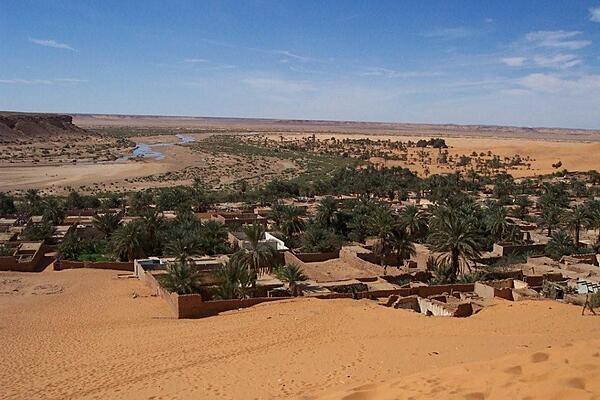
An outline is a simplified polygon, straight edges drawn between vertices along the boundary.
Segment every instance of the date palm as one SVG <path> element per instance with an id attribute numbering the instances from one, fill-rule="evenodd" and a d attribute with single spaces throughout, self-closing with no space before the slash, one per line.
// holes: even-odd
<path id="1" fill-rule="evenodd" d="M 120 223 L 120 218 L 118 214 L 112 213 L 107 213 L 95 215 L 92 222 L 94 227 L 99 231 L 103 233 L 105 237 L 109 238 L 115 230 L 119 229 Z"/>
<path id="2" fill-rule="evenodd" d="M 411 257 L 416 255 L 416 249 L 411 237 L 405 226 L 400 225 L 393 229 L 391 235 L 390 240 L 391 250 L 395 252 L 396 254 L 398 265 L 404 260 L 410 259 Z"/>
<path id="3" fill-rule="evenodd" d="M 442 260 L 450 263 L 451 272 L 451 278 L 455 281 L 460 271 L 461 261 L 468 265 L 468 261 L 481 255 L 481 238 L 477 230 L 473 225 L 471 220 L 467 219 L 463 214 L 451 208 L 445 207 L 441 207 L 436 210 L 431 220 L 431 232 L 428 238 L 431 250 L 435 252 L 443 253 Z"/>
<path id="4" fill-rule="evenodd" d="M 287 264 L 275 270 L 276 277 L 283 281 L 288 283 L 292 296 L 296 297 L 299 293 L 297 285 L 297 282 L 304 281 L 308 279 L 300 267 L 294 264 Z"/>
<path id="5" fill-rule="evenodd" d="M 121 227 L 113 233 L 110 242 L 110 246 L 115 255 L 122 260 L 132 261 L 137 258 L 143 256 L 146 236 L 141 221 L 133 221 Z"/>
<path id="6" fill-rule="evenodd" d="M 276 250 L 268 243 L 264 241 L 265 232 L 265 228 L 256 222 L 251 225 L 246 225 L 243 227 L 243 231 L 246 237 L 247 243 L 246 247 L 234 255 L 237 260 L 249 270 L 254 271 L 257 273 L 270 272 L 274 263 L 276 255 Z"/>
<path id="7" fill-rule="evenodd" d="M 416 239 L 423 237 L 426 233 L 428 228 L 427 217 L 423 211 L 417 206 L 412 204 L 407 206 L 401 211 L 399 219 L 400 223 L 405 226 L 408 234 L 412 237 Z"/>
<path id="8" fill-rule="evenodd" d="M 168 264 L 165 275 L 162 278 L 161 285 L 170 292 L 180 294 L 178 295 L 191 294 L 197 292 L 199 285 L 199 278 L 198 274 L 188 262 L 176 262 Z"/>
<path id="9" fill-rule="evenodd" d="M 575 245 L 579 247 L 580 239 L 580 233 L 583 226 L 588 226 L 591 220 L 590 219 L 589 212 L 588 208 L 583 205 L 577 205 L 570 211 L 564 214 L 563 219 L 566 227 L 568 228 L 573 232 L 574 236 Z"/>

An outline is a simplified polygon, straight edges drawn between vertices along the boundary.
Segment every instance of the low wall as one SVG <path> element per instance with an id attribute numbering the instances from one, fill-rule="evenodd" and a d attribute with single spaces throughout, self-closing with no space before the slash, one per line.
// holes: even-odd
<path id="1" fill-rule="evenodd" d="M 189 295 L 177 295 L 178 304 L 177 313 L 178 318 L 199 318 L 213 316 L 226 311 L 250 307 L 262 303 L 290 299 L 283 297 L 263 297 L 244 299 L 221 300 L 207 301 L 203 301 L 200 295 L 194 294 Z"/>
<path id="2" fill-rule="evenodd" d="M 336 252 L 318 253 L 293 253 L 297 259 L 305 263 L 322 262 L 327 261 L 333 259 L 339 258 L 341 252 L 337 251 Z"/>
<path id="3" fill-rule="evenodd" d="M 515 255 L 520 255 L 524 254 L 528 252 L 544 252 L 546 245 L 544 244 L 539 244 L 517 245 L 505 243 L 495 243 L 493 246 L 494 253 L 499 254 L 504 257 L 504 256 Z"/>
<path id="4" fill-rule="evenodd" d="M 117 270 L 122 271 L 133 272 L 134 270 L 133 262 L 101 262 L 83 261 L 61 260 L 60 263 L 56 262 L 55 265 L 55 270 L 61 270 L 83 268 L 98 269 L 102 269 Z"/>
<path id="5" fill-rule="evenodd" d="M 31 261 L 25 262 L 19 262 L 17 257 L 11 256 L 0 256 L 0 271 L 32 272 L 36 272 L 40 270 L 43 258 L 46 251 L 46 247 L 42 246 L 34 255 Z"/>

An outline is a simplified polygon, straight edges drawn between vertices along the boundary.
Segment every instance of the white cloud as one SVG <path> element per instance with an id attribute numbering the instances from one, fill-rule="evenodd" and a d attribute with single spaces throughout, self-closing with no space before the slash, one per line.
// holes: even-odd
<path id="1" fill-rule="evenodd" d="M 580 95 L 586 93 L 596 93 L 600 88 L 600 75 L 591 74 L 568 78 L 562 77 L 556 74 L 534 73 L 521 78 L 518 82 L 525 88 L 535 91 L 547 93 L 559 93 L 562 95 Z"/>
<path id="2" fill-rule="evenodd" d="M 590 9 L 590 20 L 594 22 L 600 22 L 600 6 L 593 8 Z"/>
<path id="3" fill-rule="evenodd" d="M 53 81 L 49 80 L 37 79 L 22 79 L 19 78 L 15 79 L 0 79 L 0 83 L 5 84 L 22 84 L 26 85 L 43 84 L 53 84 Z"/>
<path id="4" fill-rule="evenodd" d="M 0 79 L 0 84 L 9 84 L 32 85 L 50 85 L 58 83 L 70 83 L 74 84 L 79 83 L 88 82 L 87 80 L 72 78 L 67 78 L 45 79 L 28 79 L 17 78 L 13 79 Z"/>
<path id="5" fill-rule="evenodd" d="M 61 43 L 56 41 L 52 39 L 41 39 L 29 38 L 29 41 L 35 44 L 47 47 L 50 47 L 60 49 L 66 49 L 70 50 L 75 51 L 75 49 L 69 45 L 65 43 Z"/>
<path id="6" fill-rule="evenodd" d="M 263 91 L 283 93 L 298 93 L 316 90 L 314 86 L 310 81 L 295 81 L 272 78 L 247 78 L 242 81 L 254 89 L 257 89 Z"/>
<path id="7" fill-rule="evenodd" d="M 381 67 L 368 67 L 363 71 L 358 73 L 358 75 L 365 76 L 381 77 L 392 78 L 408 78 L 425 77 L 438 76 L 441 74 L 437 72 L 421 71 L 399 71 Z"/>
<path id="8" fill-rule="evenodd" d="M 501 62 L 508 66 L 513 67 L 518 67 L 523 66 L 525 62 L 527 59 L 524 57 L 507 57 L 501 59 Z"/>
<path id="9" fill-rule="evenodd" d="M 454 27 L 452 28 L 441 28 L 432 30 L 424 33 L 423 35 L 426 37 L 443 39 L 444 40 L 452 40 L 464 38 L 471 36 L 475 32 L 465 27 Z"/>
<path id="10" fill-rule="evenodd" d="M 183 60 L 186 63 L 208 63 L 209 61 L 205 59 L 197 58 L 187 58 Z"/>
<path id="11" fill-rule="evenodd" d="M 575 50 L 583 48 L 591 44 L 591 41 L 585 40 L 578 40 L 579 35 L 583 32 L 577 31 L 570 31 L 558 30 L 556 31 L 536 31 L 526 34 L 525 39 L 528 42 L 538 47 L 557 48 Z"/>
<path id="12" fill-rule="evenodd" d="M 578 65 L 582 63 L 582 60 L 578 56 L 571 54 L 558 54 L 551 56 L 538 56 L 534 57 L 534 61 L 538 66 L 543 67 L 551 68 L 564 69 L 570 68 Z"/>

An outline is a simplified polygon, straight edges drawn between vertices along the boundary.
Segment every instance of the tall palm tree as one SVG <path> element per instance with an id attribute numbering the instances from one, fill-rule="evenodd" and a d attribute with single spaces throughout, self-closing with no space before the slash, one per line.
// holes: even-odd
<path id="1" fill-rule="evenodd" d="M 428 227 L 427 221 L 427 217 L 425 214 L 418 206 L 410 204 L 405 207 L 400 213 L 399 222 L 406 227 L 407 233 L 412 237 L 417 239 L 422 237 L 426 234 Z"/>
<path id="2" fill-rule="evenodd" d="M 589 211 L 584 205 L 577 205 L 569 211 L 565 213 L 563 217 L 566 227 L 573 231 L 575 244 L 578 248 L 580 240 L 580 232 L 582 227 L 589 225 L 590 222 Z"/>
<path id="3" fill-rule="evenodd" d="M 61 223 L 65 216 L 65 211 L 63 206 L 56 198 L 52 197 L 48 198 L 41 202 L 42 214 L 44 221 L 54 225 L 57 225 Z"/>
<path id="4" fill-rule="evenodd" d="M 147 254 L 157 255 L 161 246 L 160 245 L 159 233 L 165 226 L 165 222 L 162 216 L 158 212 L 154 211 L 148 211 L 144 213 L 141 221 L 146 238 L 145 239 L 145 250 L 149 253 Z"/>
<path id="5" fill-rule="evenodd" d="M 255 223 L 243 226 L 243 231 L 246 237 L 247 242 L 247 246 L 239 252 L 233 255 L 240 263 L 248 268 L 248 269 L 257 273 L 270 272 L 274 263 L 276 255 L 276 250 L 268 243 L 264 241 L 265 229 L 261 224 Z"/>
<path id="6" fill-rule="evenodd" d="M 39 189 L 28 189 L 24 196 L 25 201 L 27 205 L 27 211 L 31 214 L 39 214 L 41 211 L 41 203 L 42 199 L 39 193 Z"/>
<path id="7" fill-rule="evenodd" d="M 280 223 L 279 224 L 281 229 L 286 236 L 291 237 L 300 233 L 305 229 L 305 224 L 301 217 L 304 211 L 301 208 L 293 206 L 286 206 L 283 210 Z"/>
<path id="8" fill-rule="evenodd" d="M 392 251 L 391 238 L 392 233 L 396 225 L 396 221 L 390 208 L 386 206 L 380 206 L 373 214 L 370 221 L 370 229 L 377 237 L 377 241 L 374 247 L 374 251 L 380 258 L 380 263 L 382 267 L 385 263 L 385 259 L 390 253 Z"/>
<path id="9" fill-rule="evenodd" d="M 297 297 L 299 293 L 297 282 L 304 281 L 308 279 L 304 273 L 301 268 L 294 264 L 287 264 L 275 270 L 276 277 L 285 282 L 287 282 L 291 292 L 292 292 L 292 296 Z"/>
<path id="10" fill-rule="evenodd" d="M 167 243 L 166 248 L 167 254 L 175 257 L 180 264 L 188 264 L 191 257 L 202 253 L 202 247 L 198 236 L 194 235 L 184 235 L 186 234 L 174 237 Z"/>
<path id="11" fill-rule="evenodd" d="M 494 241 L 499 241 L 503 239 L 508 231 L 509 227 L 507 220 L 506 221 L 507 215 L 506 210 L 501 206 L 494 202 L 494 205 L 488 208 L 486 215 L 485 222 L 487 229 L 490 233 Z"/>
<path id="12" fill-rule="evenodd" d="M 554 259 L 558 260 L 563 256 L 572 254 L 576 250 L 576 246 L 573 240 L 566 232 L 560 230 L 553 233 L 551 238 L 546 246 L 545 251 L 547 255 Z"/>
<path id="13" fill-rule="evenodd" d="M 182 295 L 187 294 L 191 294 L 197 292 L 199 285 L 199 275 L 188 262 L 176 262 L 168 264 L 165 275 L 163 275 L 161 282 L 163 287 L 169 291 L 175 293 Z"/>
<path id="14" fill-rule="evenodd" d="M 547 229 L 547 236 L 550 237 L 552 236 L 552 230 L 559 225 L 561 221 L 562 211 L 558 206 L 551 205 L 547 205 L 542 208 L 542 212 L 539 218 L 538 223 L 541 228 Z"/>
<path id="15" fill-rule="evenodd" d="M 406 227 L 399 225 L 392 230 L 390 240 L 391 248 L 396 254 L 398 264 L 399 266 L 403 260 L 411 259 L 409 258 L 416 255 L 416 249 L 414 244 L 411 239 L 411 235 L 407 231 Z"/>
<path id="16" fill-rule="evenodd" d="M 450 262 L 452 279 L 456 279 L 460 271 L 460 264 L 462 260 L 465 263 L 481 254 L 481 238 L 478 232 L 470 220 L 460 213 L 453 209 L 446 207 L 439 207 L 434 214 L 430 222 L 431 230 L 428 240 L 432 251 L 444 253 L 442 258 Z"/>
<path id="17" fill-rule="evenodd" d="M 200 240 L 203 251 L 210 255 L 225 252 L 227 248 L 226 242 L 227 236 L 227 230 L 224 224 L 214 220 L 209 220 L 202 224 L 200 231 Z"/>
<path id="18" fill-rule="evenodd" d="M 337 202 L 334 197 L 330 196 L 326 196 L 321 200 L 317 206 L 317 211 L 316 218 L 317 222 L 326 228 L 332 228 L 333 226 L 335 215 L 338 210 Z"/>
<path id="19" fill-rule="evenodd" d="M 222 299 L 241 299 L 249 297 L 256 282 L 256 273 L 254 270 L 250 270 L 240 261 L 241 257 L 238 256 L 230 258 L 229 262 L 220 269 L 216 270 L 214 274 L 219 283 L 215 297 Z"/>
<path id="20" fill-rule="evenodd" d="M 110 246 L 113 252 L 122 260 L 132 261 L 136 258 L 143 256 L 146 236 L 141 221 L 133 221 L 121 227 L 113 233 L 110 242 Z"/>
<path id="21" fill-rule="evenodd" d="M 109 238 L 115 230 L 119 229 L 120 223 L 120 217 L 115 213 L 108 213 L 101 214 L 95 215 L 92 222 L 94 227 L 99 231 L 103 233 L 105 237 Z"/>

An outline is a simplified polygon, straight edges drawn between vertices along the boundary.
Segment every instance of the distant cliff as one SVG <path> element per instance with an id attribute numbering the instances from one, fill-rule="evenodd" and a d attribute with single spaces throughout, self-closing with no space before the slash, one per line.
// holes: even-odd
<path id="1" fill-rule="evenodd" d="M 29 139 L 50 139 L 68 136 L 79 136 L 96 135 L 77 126 L 72 123 L 72 117 L 68 115 L 50 114 L 40 114 L 20 113 L 0 112 L 0 141 L 28 140 Z"/>

